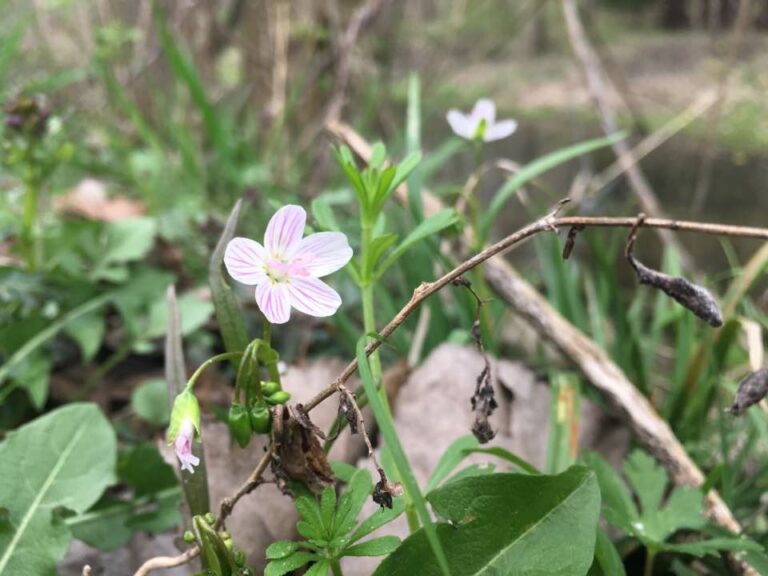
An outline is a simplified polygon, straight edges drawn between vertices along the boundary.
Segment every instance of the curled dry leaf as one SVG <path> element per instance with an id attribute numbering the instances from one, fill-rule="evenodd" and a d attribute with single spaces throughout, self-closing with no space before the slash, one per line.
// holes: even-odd
<path id="1" fill-rule="evenodd" d="M 54 200 L 54 208 L 61 213 L 79 216 L 87 219 L 108 222 L 132 218 L 144 215 L 146 211 L 144 204 L 136 200 L 120 196 L 109 197 L 106 192 L 105 186 L 101 181 L 87 177 L 66 193 Z"/>
<path id="2" fill-rule="evenodd" d="M 646 217 L 641 213 L 629 236 L 625 252 L 625 256 L 635 271 L 639 282 L 659 289 L 713 327 L 719 327 L 723 325 L 723 316 L 719 304 L 708 290 L 681 277 L 674 277 L 645 266 L 634 257 L 634 246 L 639 228 Z"/>
<path id="3" fill-rule="evenodd" d="M 274 456 L 272 460 L 272 470 L 276 477 L 280 488 L 285 492 L 287 480 L 302 482 L 314 493 L 319 494 L 327 486 L 333 483 L 334 477 L 325 453 L 316 433 L 318 429 L 310 420 L 304 409 L 296 410 L 286 406 L 280 405 L 275 407 L 273 415 L 273 433 Z"/>
<path id="4" fill-rule="evenodd" d="M 768 393 L 768 369 L 763 368 L 751 373 L 740 382 L 736 396 L 732 405 L 728 410 L 729 413 L 737 416 L 742 414 L 751 406 L 761 401 Z"/>

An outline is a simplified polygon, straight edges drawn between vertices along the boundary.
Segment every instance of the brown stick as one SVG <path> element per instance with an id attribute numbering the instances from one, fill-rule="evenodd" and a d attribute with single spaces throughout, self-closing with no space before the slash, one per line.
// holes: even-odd
<path id="1" fill-rule="evenodd" d="M 161 556 L 152 558 L 146 561 L 134 574 L 134 576 L 147 576 L 152 570 L 165 569 L 180 566 L 189 562 L 200 554 L 200 548 L 196 546 L 175 557 L 171 557 Z"/>
<path id="2" fill-rule="evenodd" d="M 609 86 L 605 83 L 600 60 L 588 40 L 581 22 L 575 0 L 563 0 L 562 4 L 569 36 L 574 51 L 584 70 L 590 94 L 600 115 L 604 132 L 609 135 L 620 131 L 615 111 L 609 100 L 608 91 Z M 663 214 L 660 204 L 644 174 L 633 160 L 631 151 L 626 141 L 621 140 L 611 145 L 644 212 L 657 217 Z M 665 243 L 676 250 L 684 267 L 690 269 L 693 260 L 688 253 L 680 244 L 674 234 L 662 228 L 659 233 Z"/>

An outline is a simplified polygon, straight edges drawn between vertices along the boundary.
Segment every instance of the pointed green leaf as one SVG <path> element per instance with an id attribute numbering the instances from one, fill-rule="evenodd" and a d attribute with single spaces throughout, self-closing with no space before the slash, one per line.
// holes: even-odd
<path id="1" fill-rule="evenodd" d="M 443 453 L 433 471 L 424 490 L 428 494 L 433 490 L 465 459 L 468 454 L 467 450 L 479 447 L 479 441 L 472 435 L 468 435 L 459 438 L 452 442 L 449 446 Z"/>
<path id="2" fill-rule="evenodd" d="M 441 231 L 455 224 L 458 220 L 455 212 L 451 209 L 444 209 L 434 214 L 430 217 L 422 222 L 406 236 L 403 240 L 388 256 L 378 269 L 375 277 L 379 277 L 401 256 L 418 242 Z"/>
<path id="3" fill-rule="evenodd" d="M 365 556 L 369 557 L 386 555 L 391 553 L 400 545 L 401 541 L 398 537 L 389 535 L 376 538 L 354 545 L 344 550 L 344 556 Z"/>
<path id="4" fill-rule="evenodd" d="M 305 572 L 304 576 L 326 576 L 328 571 L 331 567 L 328 560 L 322 560 L 315 563 Z"/>
<path id="5" fill-rule="evenodd" d="M 293 541 L 276 541 L 269 545 L 266 550 L 266 558 L 272 560 L 284 558 L 295 552 L 298 548 L 298 543 Z"/>
<path id="6" fill-rule="evenodd" d="M 320 508 L 322 516 L 322 520 L 325 531 L 330 539 L 334 534 L 334 520 L 336 509 L 336 493 L 334 487 L 328 486 L 322 491 L 321 498 Z"/>
<path id="7" fill-rule="evenodd" d="M 216 316 L 224 343 L 226 351 L 230 352 L 243 351 L 249 343 L 242 315 L 233 293 L 225 278 L 222 265 L 227 244 L 234 236 L 241 208 L 242 201 L 238 200 L 230 213 L 221 236 L 211 257 L 209 267 L 209 283 Z"/>
<path id="8" fill-rule="evenodd" d="M 630 484 L 637 495 L 640 505 L 641 515 L 647 518 L 651 517 L 659 508 L 668 480 L 667 474 L 655 461 L 652 457 L 640 450 L 636 450 L 625 460 L 624 471 Z"/>
<path id="9" fill-rule="evenodd" d="M 630 495 L 622 479 L 606 461 L 596 454 L 590 453 L 584 456 L 584 460 L 596 474 L 602 496 L 603 512 L 607 521 L 615 527 L 629 534 L 634 534 L 635 529 L 633 525 L 639 521 L 639 515 Z"/>
<path id="10" fill-rule="evenodd" d="M 381 527 L 391 522 L 403 513 L 405 509 L 405 502 L 401 499 L 397 499 L 393 501 L 393 508 L 391 509 L 384 507 L 380 508 L 363 521 L 359 525 L 351 535 L 351 542 L 355 542 L 377 530 Z"/>
<path id="11" fill-rule="evenodd" d="M 545 155 L 524 166 L 498 190 L 485 214 L 481 220 L 480 229 L 481 237 L 485 238 L 497 216 L 508 199 L 527 183 L 540 175 L 561 164 L 600 148 L 608 146 L 626 137 L 625 133 L 618 133 L 607 137 L 590 140 Z"/>
<path id="12" fill-rule="evenodd" d="M 350 480 L 340 500 L 335 521 L 335 533 L 338 535 L 346 534 L 352 530 L 357 522 L 357 518 L 365 502 L 372 492 L 373 488 L 373 484 L 370 473 L 364 469 L 359 469 L 354 474 Z"/>
<path id="13" fill-rule="evenodd" d="M 297 569 L 314 560 L 318 559 L 317 555 L 309 552 L 298 551 L 286 557 L 270 561 L 267 565 L 264 572 L 264 576 L 283 576 L 289 572 Z"/>

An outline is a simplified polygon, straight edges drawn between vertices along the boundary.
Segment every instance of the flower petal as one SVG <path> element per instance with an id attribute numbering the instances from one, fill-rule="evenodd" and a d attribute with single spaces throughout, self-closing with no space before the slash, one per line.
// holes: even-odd
<path id="1" fill-rule="evenodd" d="M 489 99 L 481 99 L 476 102 L 470 115 L 470 116 L 476 126 L 482 120 L 486 120 L 486 128 L 494 124 L 496 116 L 496 107 L 494 102 Z"/>
<path id="2" fill-rule="evenodd" d="M 293 254 L 291 265 L 305 269 L 311 276 L 318 278 L 332 273 L 340 269 L 351 259 L 353 253 L 345 234 L 338 232 L 319 232 L 302 239 L 297 250 Z"/>
<path id="3" fill-rule="evenodd" d="M 227 245 L 224 257 L 224 262 L 229 275 L 237 281 L 247 285 L 256 285 L 265 281 L 267 277 L 264 268 L 264 261 L 266 257 L 266 252 L 263 246 L 257 242 L 246 238 L 235 237 Z"/>
<path id="4" fill-rule="evenodd" d="M 265 282 L 257 286 L 255 295 L 258 306 L 269 322 L 276 324 L 281 324 L 287 322 L 290 317 L 290 313 L 291 299 L 288 290 L 288 285 L 284 283 Z"/>
<path id="5" fill-rule="evenodd" d="M 518 125 L 515 120 L 510 119 L 506 120 L 500 121 L 487 127 L 483 136 L 484 141 L 489 142 L 499 140 L 507 137 L 516 131 Z"/>
<path id="6" fill-rule="evenodd" d="M 447 112 L 446 118 L 454 133 L 459 136 L 466 139 L 472 139 L 476 128 L 476 123 L 472 121 L 470 117 L 455 109 L 452 109 Z"/>
<path id="7" fill-rule="evenodd" d="M 290 294 L 290 303 L 299 311 L 312 316 L 321 317 L 325 317 L 333 315 L 338 309 L 342 302 L 339 294 L 333 289 L 322 281 L 316 278 L 306 277 L 293 277 L 288 287 Z"/>
<path id="8" fill-rule="evenodd" d="M 303 235 L 306 218 L 306 212 L 302 207 L 295 205 L 286 205 L 279 209 L 270 220 L 267 227 L 264 240 L 266 249 L 270 256 L 280 258 L 287 258 L 298 245 Z"/>

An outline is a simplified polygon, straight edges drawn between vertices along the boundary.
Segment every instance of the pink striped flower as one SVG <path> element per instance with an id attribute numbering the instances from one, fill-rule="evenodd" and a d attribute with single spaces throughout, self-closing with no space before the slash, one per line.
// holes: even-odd
<path id="1" fill-rule="evenodd" d="M 192 443 L 195 436 L 195 426 L 191 419 L 185 419 L 181 424 L 176 438 L 174 442 L 174 446 L 175 452 L 180 462 L 182 470 L 187 470 L 191 473 L 194 473 L 194 466 L 199 465 L 200 461 L 198 457 L 194 456 L 192 452 Z"/>
<path id="2" fill-rule="evenodd" d="M 496 108 L 494 102 L 489 99 L 480 99 L 475 104 L 471 112 L 467 114 L 455 109 L 448 110 L 446 118 L 454 133 L 468 140 L 476 140 L 488 142 L 499 140 L 510 136 L 517 128 L 517 122 L 511 119 L 501 120 L 496 120 Z"/>
<path id="3" fill-rule="evenodd" d="M 351 259 L 353 253 L 344 234 L 337 232 L 321 232 L 302 238 L 306 220 L 306 211 L 299 206 L 288 205 L 279 209 L 271 219 L 267 227 L 263 245 L 250 239 L 238 237 L 232 239 L 227 246 L 224 258 L 225 265 L 230 276 L 240 283 L 256 286 L 255 295 L 258 306 L 270 323 L 281 324 L 289 320 L 292 307 L 306 314 L 318 317 L 332 316 L 342 303 L 338 293 L 319 279 L 340 269 Z"/>

